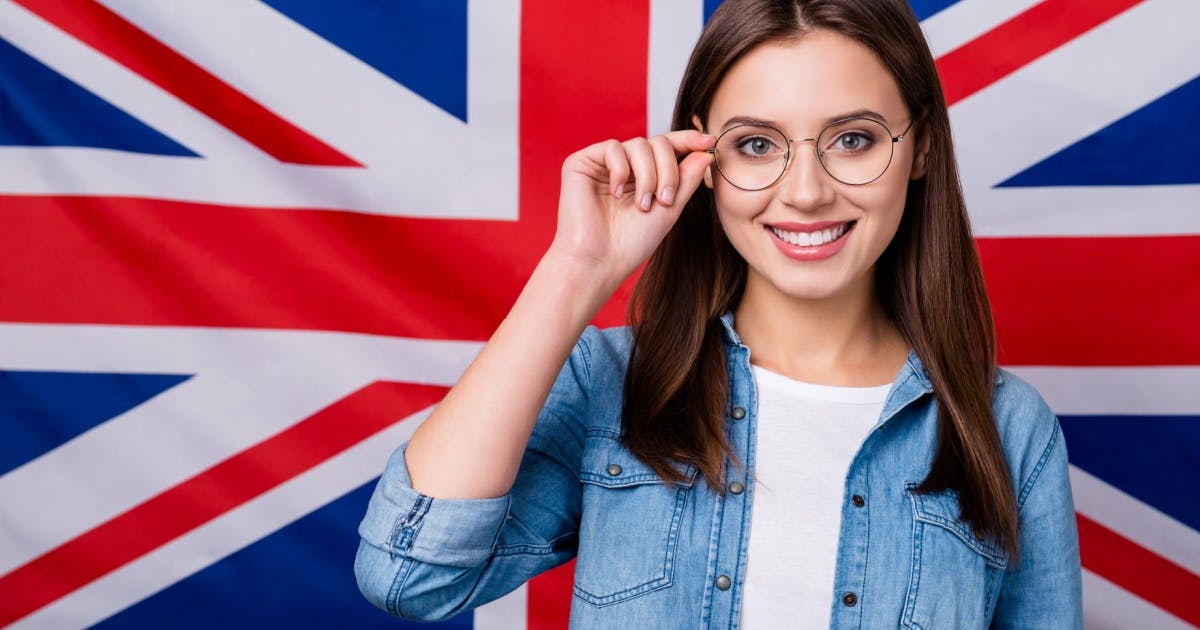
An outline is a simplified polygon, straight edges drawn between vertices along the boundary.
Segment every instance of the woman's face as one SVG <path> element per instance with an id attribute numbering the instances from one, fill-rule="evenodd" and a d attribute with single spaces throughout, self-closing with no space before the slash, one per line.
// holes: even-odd
<path id="1" fill-rule="evenodd" d="M 812 142 L 791 142 L 792 158 L 780 180 L 760 191 L 746 191 L 733 186 L 712 167 L 706 181 L 714 191 L 719 220 L 732 245 L 748 263 L 747 293 L 764 290 L 803 300 L 839 297 L 849 292 L 871 292 L 874 265 L 895 234 L 904 209 L 908 180 L 922 176 L 922 159 L 914 166 L 917 133 L 894 145 L 890 164 L 878 180 L 862 185 L 847 185 L 833 178 L 820 164 Z M 860 113 L 883 122 L 893 137 L 909 126 L 910 117 L 894 79 L 868 48 L 839 34 L 819 29 L 794 41 L 768 43 L 751 50 L 729 70 L 716 91 L 704 129 L 714 136 L 748 118 L 768 121 L 791 139 L 816 138 L 830 122 Z M 823 149 L 834 151 L 861 146 L 862 136 L 841 136 L 824 141 Z M 755 155 L 770 148 L 759 140 L 742 140 L 742 151 Z"/>

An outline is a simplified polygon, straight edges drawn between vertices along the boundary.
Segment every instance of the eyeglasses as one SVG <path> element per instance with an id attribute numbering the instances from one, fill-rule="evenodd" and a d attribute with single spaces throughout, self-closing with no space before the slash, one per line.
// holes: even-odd
<path id="1" fill-rule="evenodd" d="M 779 128 L 765 124 L 742 124 L 729 128 L 719 136 L 714 147 L 707 151 L 714 155 L 717 169 L 725 180 L 735 187 L 747 191 L 758 191 L 769 187 L 782 178 L 793 156 L 791 142 L 812 142 L 820 164 L 833 179 L 848 185 L 862 185 L 870 183 L 882 176 L 891 163 L 895 144 L 903 140 L 915 121 L 915 116 L 901 134 L 893 136 L 885 124 L 871 118 L 856 116 L 835 121 L 824 128 L 816 138 L 789 139 Z"/>

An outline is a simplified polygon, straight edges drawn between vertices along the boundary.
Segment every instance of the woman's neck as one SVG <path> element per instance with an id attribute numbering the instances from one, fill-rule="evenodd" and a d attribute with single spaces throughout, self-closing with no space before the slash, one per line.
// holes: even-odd
<path id="1" fill-rule="evenodd" d="M 742 341 L 751 349 L 751 360 L 754 364 L 797 380 L 821 384 L 845 386 L 871 386 L 891 383 L 908 354 L 908 345 L 899 331 L 886 315 L 869 278 L 836 295 L 825 299 L 801 300 L 782 293 L 762 279 L 751 277 L 735 314 L 735 326 Z"/>

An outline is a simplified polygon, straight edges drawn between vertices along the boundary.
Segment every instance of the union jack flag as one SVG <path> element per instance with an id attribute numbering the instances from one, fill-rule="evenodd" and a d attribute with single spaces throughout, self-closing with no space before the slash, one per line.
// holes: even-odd
<path id="1" fill-rule="evenodd" d="M 566 155 L 592 141 L 665 132 L 683 64 L 715 0 L 320 2 L 316 0 L 0 0 L 0 453 L 0 626 L 31 628 L 107 627 L 397 626 L 358 595 L 352 571 L 357 525 L 383 462 L 444 394 L 506 312 L 553 234 L 560 164 Z M 1037 386 L 1059 415 L 1068 441 L 1084 568 L 1085 614 L 1089 628 L 1200 627 L 1200 504 L 1192 482 L 1200 467 L 1200 158 L 1200 3 L 1189 0 L 911 0 L 932 44 L 950 105 L 963 180 L 996 314 L 1003 363 Z M 538 578 L 508 597 L 443 625 L 479 628 L 565 628 L 571 578 L 569 566 Z M 603 326 L 621 323 L 628 283 L 597 318 Z"/>

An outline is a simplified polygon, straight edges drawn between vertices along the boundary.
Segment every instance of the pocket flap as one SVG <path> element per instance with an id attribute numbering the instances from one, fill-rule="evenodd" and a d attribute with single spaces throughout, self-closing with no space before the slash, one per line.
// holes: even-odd
<path id="1" fill-rule="evenodd" d="M 615 438 L 604 436 L 587 436 L 580 473 L 580 482 L 614 488 L 628 487 L 651 484 L 663 484 L 661 478 L 648 466 L 629 451 Z M 698 469 L 693 465 L 673 464 L 674 468 L 685 478 L 676 486 L 691 487 L 694 483 Z"/>
<path id="2" fill-rule="evenodd" d="M 959 520 L 960 508 L 958 493 L 952 490 L 945 490 L 929 493 L 918 493 L 915 489 L 918 484 L 907 483 L 906 490 L 912 504 L 915 520 L 942 527 L 957 537 L 970 548 L 986 558 L 989 564 L 1002 569 L 1007 567 L 1007 554 L 997 547 L 990 541 L 977 538 L 969 524 Z"/>

